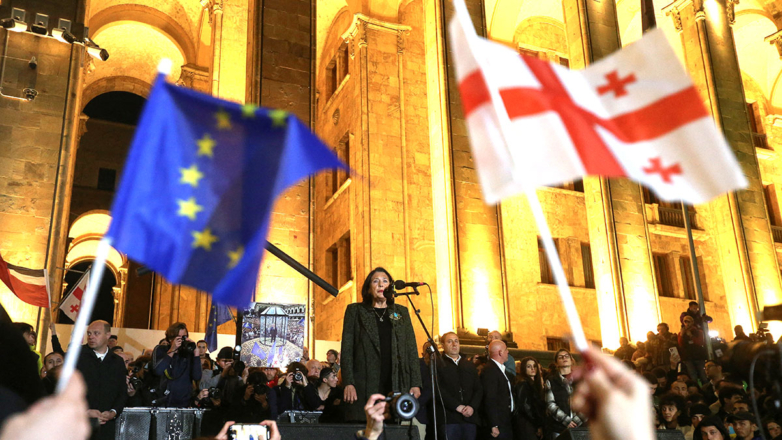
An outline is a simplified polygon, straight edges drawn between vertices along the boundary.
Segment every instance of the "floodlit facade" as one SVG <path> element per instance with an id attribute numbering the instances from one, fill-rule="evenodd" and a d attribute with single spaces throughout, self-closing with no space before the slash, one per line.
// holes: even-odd
<path id="1" fill-rule="evenodd" d="M 307 122 L 356 173 L 324 172 L 289 189 L 276 203 L 269 240 L 341 291 L 333 297 L 269 254 L 262 262 L 255 300 L 308 306 L 308 340 L 340 340 L 345 305 L 358 300 L 365 275 L 376 266 L 386 267 L 395 278 L 429 283 L 415 303 L 436 334 L 455 329 L 467 337 L 481 328 L 506 332 L 520 348 L 544 350 L 561 346 L 569 331 L 528 204 L 521 195 L 494 206 L 484 205 L 473 164 L 445 29 L 453 8 L 451 0 L 65 0 L 58 2 L 0 0 L 0 20 L 23 11 L 22 22 L 32 24 L 45 14 L 47 34 L 67 22 L 77 41 L 87 36 L 110 54 L 105 61 L 87 54 L 82 46 L 29 32 L 0 31 L 4 60 L 0 100 L 0 252 L 9 263 L 50 270 L 54 302 L 79 275 L 58 269 L 86 270 L 110 221 L 110 206 L 134 130 L 135 118 L 149 92 L 161 57 L 173 60 L 172 82 L 232 101 L 285 109 Z M 778 88 L 782 66 L 782 0 L 466 0 L 478 33 L 524 53 L 578 70 L 638 39 L 652 22 L 663 29 L 733 149 L 750 183 L 749 189 L 688 208 L 707 313 L 715 318 L 712 328 L 730 340 L 734 324 L 755 332 L 761 306 L 782 303 L 779 257 L 782 242 L 782 92 Z M 589 178 L 538 191 L 590 342 L 616 349 L 620 335 L 639 342 L 662 321 L 677 332 L 679 315 L 696 296 L 681 205 L 662 203 L 639 185 L 624 179 Z M 161 329 L 182 320 L 194 331 L 205 331 L 210 302 L 208 295 L 185 286 L 173 286 L 156 274 L 138 274 L 139 265 L 115 250 L 108 260 L 108 275 L 98 303 L 98 315 L 119 327 Z M 48 314 L 23 303 L 0 285 L 0 300 L 13 319 L 48 326 Z M 219 331 L 233 334 L 234 323 L 226 323 Z M 424 332 L 415 324 L 420 343 Z"/>

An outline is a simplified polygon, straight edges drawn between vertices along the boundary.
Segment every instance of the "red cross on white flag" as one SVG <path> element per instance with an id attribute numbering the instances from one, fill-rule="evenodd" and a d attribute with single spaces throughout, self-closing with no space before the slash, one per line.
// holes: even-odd
<path id="1" fill-rule="evenodd" d="M 450 26 L 457 75 L 475 159 L 486 203 L 495 203 L 506 197 L 538 186 L 553 185 L 591 175 L 628 177 L 649 187 L 663 200 L 703 203 L 723 193 L 746 187 L 747 182 L 733 154 L 712 120 L 690 78 L 680 63 L 661 30 L 650 31 L 639 41 L 578 72 L 540 60 L 522 56 L 507 47 L 476 36 L 471 24 L 457 14 Z"/>
<path id="2" fill-rule="evenodd" d="M 67 296 L 62 301 L 59 308 L 66 316 L 75 322 L 81 305 L 82 294 L 86 291 L 90 276 L 90 270 L 88 269 L 81 277 L 78 281 L 72 288 Z"/>

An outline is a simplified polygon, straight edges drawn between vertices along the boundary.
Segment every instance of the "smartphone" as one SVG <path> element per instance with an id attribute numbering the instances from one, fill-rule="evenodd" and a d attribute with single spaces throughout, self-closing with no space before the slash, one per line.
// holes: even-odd
<path id="1" fill-rule="evenodd" d="M 229 427 L 228 434 L 228 438 L 232 440 L 267 440 L 271 437 L 266 426 L 255 424 L 234 424 Z"/>
<path id="2" fill-rule="evenodd" d="M 669 351 L 672 357 L 673 356 L 678 356 L 678 348 L 676 347 L 671 347 L 670 346 Z"/>

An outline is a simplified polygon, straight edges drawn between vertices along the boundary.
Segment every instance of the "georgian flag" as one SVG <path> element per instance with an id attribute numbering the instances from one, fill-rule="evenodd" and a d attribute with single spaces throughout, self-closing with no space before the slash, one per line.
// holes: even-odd
<path id="1" fill-rule="evenodd" d="M 45 276 L 46 274 L 43 269 L 30 269 L 10 264 L 5 261 L 0 254 L 0 279 L 8 288 L 11 292 L 21 300 L 34 306 L 49 308 L 49 295 L 47 289 Z"/>
<path id="2" fill-rule="evenodd" d="M 75 322 L 80 309 L 82 296 L 87 289 L 87 286 L 89 282 L 90 274 L 90 269 L 88 269 L 81 277 L 65 298 L 61 303 L 59 308 L 66 316 Z"/>
<path id="3" fill-rule="evenodd" d="M 493 204 L 508 196 L 543 185 L 553 185 L 591 175 L 630 178 L 650 188 L 663 200 L 702 204 L 723 193 L 746 187 L 747 181 L 724 138 L 717 130 L 699 95 L 661 30 L 650 31 L 639 41 L 580 71 L 572 71 L 558 65 L 520 55 L 512 49 L 477 36 L 463 2 L 455 1 L 456 14 L 449 26 L 462 101 L 471 141 L 473 155 L 486 202 Z"/>

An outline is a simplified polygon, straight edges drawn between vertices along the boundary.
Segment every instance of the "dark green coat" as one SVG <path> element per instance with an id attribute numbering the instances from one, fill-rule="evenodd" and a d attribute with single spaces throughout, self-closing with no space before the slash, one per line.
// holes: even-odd
<path id="1" fill-rule="evenodd" d="M 343 323 L 341 354 L 342 386 L 352 385 L 356 388 L 357 400 L 354 404 L 346 404 L 346 421 L 365 421 L 364 407 L 370 395 L 380 391 L 380 340 L 376 317 L 372 308 L 361 303 L 354 303 L 347 306 Z M 398 316 L 399 319 L 391 319 L 392 327 L 392 383 L 394 391 L 406 393 L 413 387 L 422 387 L 416 341 L 408 309 L 396 304 L 389 308 L 389 317 Z"/>

